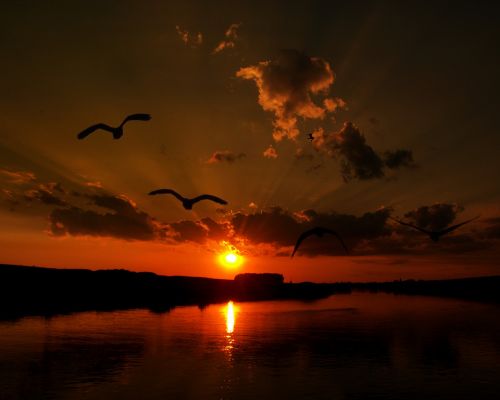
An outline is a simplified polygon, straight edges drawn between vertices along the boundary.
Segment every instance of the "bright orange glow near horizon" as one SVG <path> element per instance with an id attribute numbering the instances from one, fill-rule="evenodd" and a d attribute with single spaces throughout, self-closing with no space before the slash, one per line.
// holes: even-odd
<path id="1" fill-rule="evenodd" d="M 221 265 L 228 269 L 235 269 L 239 267 L 243 264 L 243 257 L 235 252 L 231 251 L 220 254 L 218 257 L 218 260 Z"/>

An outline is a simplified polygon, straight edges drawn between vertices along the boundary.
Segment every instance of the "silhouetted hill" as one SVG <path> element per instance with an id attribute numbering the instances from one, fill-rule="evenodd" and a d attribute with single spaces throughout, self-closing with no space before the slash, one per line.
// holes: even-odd
<path id="1" fill-rule="evenodd" d="M 180 305 L 203 305 L 231 300 L 238 301 L 248 301 L 282 299 L 297 299 L 310 300 L 326 297 L 335 293 L 348 293 L 355 290 L 392 293 L 396 294 L 441 296 L 491 302 L 500 302 L 500 276 L 434 281 L 418 281 L 412 280 L 377 283 L 313 283 L 309 282 L 297 283 L 285 283 L 282 274 L 239 274 L 232 280 L 177 276 L 163 276 L 148 272 L 133 272 L 125 270 L 109 270 L 61 269 L 7 265 L 0 264 L 0 319 L 14 318 L 26 315 L 47 315 L 88 310 L 109 310 L 139 308 L 148 308 L 154 311 L 163 312 Z"/>
<path id="2" fill-rule="evenodd" d="M 295 284 L 283 283 L 283 277 L 278 274 L 251 274 L 232 280 L 176 276 L 162 276 L 147 272 L 133 272 L 125 270 L 110 270 L 60 269 L 6 265 L 0 264 L 0 317 L 15 317 L 20 315 L 64 313 L 87 310 L 107 310 L 137 308 L 148 308 L 155 311 L 166 311 L 175 306 L 196 304 L 201 306 L 211 303 L 224 302 L 229 300 L 242 301 L 277 299 L 312 299 L 326 297 L 334 293 L 334 286 L 330 284 L 299 283 Z"/>

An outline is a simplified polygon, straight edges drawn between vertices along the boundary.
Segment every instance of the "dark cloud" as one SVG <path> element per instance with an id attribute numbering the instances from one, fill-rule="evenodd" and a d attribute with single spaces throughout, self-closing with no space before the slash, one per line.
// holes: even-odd
<path id="1" fill-rule="evenodd" d="M 352 250 L 363 245 L 367 241 L 390 235 L 392 230 L 385 224 L 391 210 L 383 209 L 357 216 L 347 214 L 329 213 L 319 213 L 313 210 L 307 210 L 296 213 L 292 213 L 279 207 L 275 207 L 259 212 L 240 212 L 226 215 L 224 220 L 219 222 L 207 217 L 197 221 L 185 220 L 170 223 L 166 225 L 168 237 L 178 243 L 192 242 L 201 245 L 207 244 L 209 241 L 224 242 L 236 244 L 247 243 L 241 246 L 240 250 L 252 253 L 252 246 L 265 245 L 275 248 L 277 255 L 289 255 L 288 251 L 282 248 L 294 246 L 298 237 L 302 232 L 315 226 L 322 226 L 329 227 L 338 231 Z M 310 240 L 304 247 L 301 253 L 308 256 L 325 255 L 337 255 L 344 254 L 343 249 L 327 238 L 323 240 Z"/>
<path id="2" fill-rule="evenodd" d="M 333 212 L 322 212 L 310 209 L 295 212 L 291 212 L 278 207 L 257 211 L 258 207 L 253 203 L 249 205 L 250 212 L 235 212 L 224 210 L 216 220 L 209 218 L 161 223 L 142 210 L 131 200 L 125 196 L 107 193 L 100 185 L 87 185 L 83 183 L 76 189 L 67 190 L 57 183 L 40 184 L 32 181 L 32 189 L 26 190 L 25 186 L 3 189 L 0 193 L 9 207 L 23 209 L 30 215 L 46 215 L 49 206 L 49 232 L 56 236 L 68 235 L 79 236 L 108 237 L 125 240 L 157 241 L 167 244 L 192 243 L 212 249 L 214 243 L 225 243 L 236 247 L 244 254 L 258 254 L 263 251 L 267 254 L 288 255 L 297 238 L 302 232 L 315 226 L 323 226 L 336 230 L 344 239 L 351 252 L 349 256 L 370 255 L 390 255 L 435 254 L 439 253 L 456 254 L 477 251 L 486 251 L 498 246 L 500 238 L 500 218 L 491 218 L 478 222 L 481 229 L 467 228 L 456 232 L 442 239 L 438 246 L 418 231 L 388 221 L 392 209 L 385 208 L 365 213 L 359 216 Z M 420 207 L 405 214 L 405 219 L 425 228 L 440 229 L 454 223 L 457 215 L 463 208 L 451 203 L 439 203 Z M 343 251 L 333 237 L 309 239 L 300 250 L 300 254 L 308 256 L 327 255 L 344 255 Z"/>
<path id="3" fill-rule="evenodd" d="M 319 212 L 311 209 L 293 213 L 277 207 L 266 210 L 254 213 L 240 212 L 232 215 L 229 221 L 236 238 L 240 237 L 254 245 L 270 245 L 275 248 L 275 255 L 287 256 L 300 233 L 315 226 L 328 227 L 338 232 L 343 238 L 350 250 L 350 256 L 383 255 L 460 254 L 477 251 L 485 251 L 496 247 L 500 238 L 500 218 L 488 220 L 488 227 L 485 232 L 465 230 L 454 233 L 442 239 L 438 246 L 418 231 L 395 224 L 389 223 L 389 217 L 392 211 L 389 207 L 365 213 L 359 216 L 332 212 Z M 311 238 L 301 247 L 300 254 L 308 256 L 329 255 L 344 255 L 343 251 L 334 238 L 328 236 L 324 238 Z"/>
<path id="4" fill-rule="evenodd" d="M 45 205 L 53 205 L 62 206 L 67 205 L 66 201 L 61 197 L 66 193 L 61 184 L 59 183 L 49 183 L 45 184 L 40 184 L 35 188 L 24 192 L 24 200 L 28 202 L 38 202 Z"/>
<path id="5" fill-rule="evenodd" d="M 258 100 L 263 109 L 274 113 L 274 127 L 273 138 L 278 141 L 284 138 L 294 139 L 299 135 L 298 118 L 311 119 L 322 119 L 326 113 L 346 105 L 341 99 L 327 97 L 329 89 L 334 81 L 334 74 L 329 63 L 324 59 L 317 57 L 310 57 L 303 53 L 296 50 L 285 50 L 280 53 L 278 57 L 270 61 L 264 61 L 252 66 L 241 68 L 236 75 L 243 79 L 252 80 L 256 83 L 259 93 Z M 323 97 L 323 102 L 318 104 L 313 101 L 312 94 L 316 97 Z"/>
<path id="6" fill-rule="evenodd" d="M 350 122 L 346 122 L 338 133 L 327 134 L 321 129 L 313 133 L 313 146 L 318 150 L 325 151 L 330 157 L 340 157 L 341 170 L 344 180 L 348 181 L 352 179 L 367 180 L 376 178 L 380 178 L 384 176 L 384 164 L 381 158 L 372 147 L 367 144 L 364 136 L 354 124 Z"/>
<path id="7" fill-rule="evenodd" d="M 60 183 L 44 183 L 39 184 L 32 180 L 24 182 L 23 188 L 13 188 L 12 190 L 4 189 L 2 193 L 10 209 L 14 211 L 18 208 L 22 209 L 26 207 L 36 209 L 36 206 L 40 205 L 47 206 L 64 206 L 68 204 L 64 199 L 65 195 L 67 194 Z M 32 188 L 25 189 L 26 185 L 27 186 Z"/>
<path id="8" fill-rule="evenodd" d="M 230 221 L 236 235 L 242 236 L 253 243 L 258 244 L 264 243 L 269 244 L 275 244 L 283 246 L 288 246 L 294 243 L 303 228 L 300 222 L 292 215 L 279 207 L 275 207 L 268 210 L 252 214 L 248 214 L 241 212 L 234 214 Z"/>
<path id="9" fill-rule="evenodd" d="M 387 151 L 385 160 L 367 143 L 365 137 L 358 128 L 351 122 L 345 122 L 339 131 L 328 134 L 321 128 L 313 132 L 313 147 L 318 151 L 323 153 L 332 158 L 339 159 L 340 163 L 342 176 L 345 181 L 349 181 L 354 179 L 367 180 L 381 178 L 385 176 L 384 168 L 387 167 L 393 169 L 412 165 L 413 161 L 412 152 L 405 150 Z"/>
<path id="10" fill-rule="evenodd" d="M 130 199 L 123 195 L 112 194 L 104 190 L 100 184 L 86 182 L 80 185 L 77 190 L 66 190 L 58 183 L 33 184 L 32 189 L 15 191 L 5 189 L 0 192 L 10 209 L 25 206 L 30 206 L 24 210 L 34 215 L 45 215 L 47 206 L 52 207 L 48 215 L 49 227 L 48 231 L 53 235 L 58 236 L 68 235 L 77 236 L 109 237 L 126 240 L 162 241 L 168 243 L 194 242 L 202 245 L 208 240 L 216 240 L 223 239 L 229 235 L 229 229 L 226 223 L 218 223 L 208 217 L 198 221 L 179 221 L 168 224 L 159 222 L 147 213 L 139 209 L 137 205 Z"/>
<path id="11" fill-rule="evenodd" d="M 404 217 L 420 227 L 432 230 L 439 230 L 445 228 L 455 221 L 457 214 L 463 211 L 463 207 L 450 203 L 436 203 L 429 206 L 423 206 L 408 212 L 404 216 Z"/>
<path id="12" fill-rule="evenodd" d="M 384 163 L 387 168 L 392 169 L 398 169 L 402 167 L 409 167 L 407 168 L 415 167 L 412 151 L 408 150 L 400 149 L 401 150 L 389 151 L 384 152 Z"/>
<path id="13" fill-rule="evenodd" d="M 171 238 L 177 242 L 192 242 L 200 244 L 204 244 L 209 240 L 222 240 L 230 235 L 229 228 L 226 223 L 219 223 L 209 218 L 204 218 L 198 221 L 185 220 L 174 222 L 168 224 L 169 236 Z"/>
<path id="14" fill-rule="evenodd" d="M 175 222 L 168 224 L 169 230 L 169 237 L 178 242 L 194 242 L 200 244 L 205 243 L 208 238 L 208 231 L 200 222 L 196 221 L 186 220 Z"/>
<path id="15" fill-rule="evenodd" d="M 102 212 L 90 208 L 86 209 L 72 205 L 68 207 L 54 209 L 49 213 L 50 232 L 57 236 L 65 235 L 80 236 L 101 236 L 129 240 L 152 240 L 158 237 L 161 231 L 157 222 L 145 212 L 139 210 L 135 204 L 125 197 L 107 194 L 86 195 L 90 202 L 89 206 L 96 206 L 106 211 Z"/>
<path id="16" fill-rule="evenodd" d="M 241 236 L 255 244 L 272 244 L 278 246 L 293 246 L 302 232 L 315 226 L 321 226 L 328 227 L 337 231 L 352 249 L 363 241 L 391 234 L 386 224 L 391 210 L 383 209 L 366 213 L 359 217 L 353 215 L 334 213 L 322 213 L 311 210 L 306 210 L 293 214 L 276 206 L 268 210 L 253 214 L 237 213 L 232 216 L 231 223 L 236 235 Z M 303 254 L 314 255 L 343 254 L 343 250 L 328 240 L 313 241 L 304 247 Z"/>
<path id="17" fill-rule="evenodd" d="M 206 162 L 209 164 L 214 164 L 223 162 L 232 163 L 238 160 L 240 160 L 246 157 L 246 153 L 235 153 L 231 151 L 225 150 L 223 151 L 215 151 Z"/>

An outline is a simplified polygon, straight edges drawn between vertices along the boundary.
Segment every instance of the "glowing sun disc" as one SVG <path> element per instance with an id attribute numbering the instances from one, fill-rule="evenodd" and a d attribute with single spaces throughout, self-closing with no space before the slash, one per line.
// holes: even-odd
<path id="1" fill-rule="evenodd" d="M 234 269 L 240 267 L 244 261 L 244 257 L 243 257 L 235 252 L 230 251 L 228 252 L 222 253 L 218 255 L 218 260 L 221 265 L 227 267 L 225 268 Z"/>

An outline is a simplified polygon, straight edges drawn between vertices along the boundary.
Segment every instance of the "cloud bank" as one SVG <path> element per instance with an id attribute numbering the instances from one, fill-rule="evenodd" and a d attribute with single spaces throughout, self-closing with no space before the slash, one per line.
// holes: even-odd
<path id="1" fill-rule="evenodd" d="M 334 74 L 330 65 L 326 60 L 318 57 L 311 57 L 296 50 L 284 50 L 273 60 L 260 62 L 256 65 L 240 68 L 235 75 L 242 79 L 254 81 L 258 89 L 258 101 L 264 110 L 273 113 L 274 117 L 273 123 L 274 127 L 273 136 L 277 142 L 285 138 L 294 140 L 299 136 L 298 119 L 323 119 L 326 113 L 335 111 L 337 108 L 346 106 L 342 99 L 328 97 L 329 90 L 334 81 Z M 315 102 L 312 96 L 323 98 L 322 102 Z"/>
<path id="2" fill-rule="evenodd" d="M 413 166 L 413 156 L 411 150 L 405 150 L 387 151 L 383 157 L 373 149 L 367 142 L 365 137 L 361 132 L 358 127 L 351 122 L 345 122 L 338 132 L 326 133 L 322 127 L 312 133 L 313 138 L 312 142 L 314 149 L 332 158 L 339 159 L 341 168 L 341 174 L 345 182 L 355 179 L 362 180 L 369 180 L 385 177 L 385 168 L 396 169 Z"/>
<path id="3" fill-rule="evenodd" d="M 77 190 L 68 190 L 58 183 L 46 183 L 30 182 L 31 188 L 20 186 L 0 192 L 0 197 L 7 201 L 0 204 L 16 205 L 14 212 L 27 213 L 48 219 L 48 232 L 54 236 L 75 236 L 106 237 L 122 240 L 155 241 L 168 245 L 190 243 L 201 246 L 211 251 L 222 243 L 229 243 L 245 254 L 262 254 L 262 248 L 269 255 L 288 255 L 301 232 L 316 226 L 324 226 L 335 230 L 342 236 L 350 251 L 349 256 L 382 255 L 461 254 L 477 251 L 494 251 L 500 243 L 500 218 L 492 217 L 477 221 L 443 238 L 438 246 L 418 231 L 398 224 L 388 219 L 393 211 L 389 208 L 382 208 L 359 215 L 308 209 L 294 212 L 278 207 L 261 209 L 253 202 L 245 210 L 224 212 L 216 219 L 208 218 L 162 222 L 139 208 L 133 201 L 123 194 L 112 194 L 100 187 L 83 183 Z M 441 229 L 455 222 L 464 208 L 453 203 L 437 203 L 419 207 L 404 214 L 405 219 L 427 229 Z M 301 248 L 299 256 L 345 255 L 342 249 L 332 237 L 308 239 Z"/>

